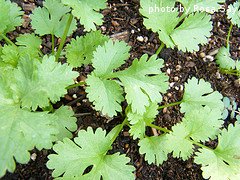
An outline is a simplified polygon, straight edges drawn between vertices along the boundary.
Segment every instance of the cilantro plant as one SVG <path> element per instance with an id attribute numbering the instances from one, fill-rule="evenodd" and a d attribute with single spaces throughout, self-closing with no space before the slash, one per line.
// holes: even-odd
<path id="1" fill-rule="evenodd" d="M 201 165 L 204 178 L 219 179 L 238 179 L 240 175 L 238 170 L 240 166 L 239 139 L 240 124 L 230 125 L 226 129 L 223 125 L 222 113 L 224 109 L 223 96 L 218 92 L 213 90 L 210 84 L 202 79 L 191 78 L 185 85 L 184 95 L 181 101 L 161 106 L 162 96 L 168 89 L 168 77 L 161 71 L 164 61 L 156 56 L 164 45 L 172 48 L 176 46 L 181 50 L 190 52 L 198 50 L 198 44 L 205 44 L 212 28 L 208 9 L 203 12 L 196 12 L 192 9 L 195 3 L 203 7 L 207 7 L 203 1 L 179 1 L 188 11 L 178 17 L 178 12 L 164 13 L 150 15 L 146 13 L 147 7 L 156 3 L 163 7 L 169 6 L 174 8 L 176 1 L 154 0 L 141 1 L 141 12 L 145 17 L 144 24 L 158 34 L 163 44 L 155 55 L 149 56 L 145 54 L 135 59 L 128 68 L 124 68 L 125 61 L 130 57 L 130 47 L 125 42 L 115 41 L 97 31 L 97 26 L 102 24 L 102 14 L 98 12 L 106 7 L 106 0 L 95 1 L 91 0 L 47 0 L 43 2 L 43 7 L 36 8 L 31 15 L 31 25 L 34 30 L 33 34 L 21 34 L 12 42 L 6 35 L 17 27 L 21 25 L 23 12 L 17 5 L 7 0 L 0 0 L 0 9 L 2 13 L 0 20 L 0 39 L 6 43 L 0 49 L 0 145 L 0 177 L 4 175 L 6 171 L 13 172 L 15 168 L 15 161 L 19 163 L 27 163 L 31 157 L 29 151 L 34 148 L 41 149 L 52 149 L 57 153 L 48 155 L 47 167 L 53 171 L 52 177 L 63 179 L 134 179 L 134 167 L 130 164 L 130 159 L 123 154 L 117 153 L 111 153 L 112 145 L 125 126 L 130 128 L 129 132 L 132 137 L 139 140 L 140 154 L 144 155 L 146 161 L 159 165 L 166 161 L 169 154 L 175 157 L 185 160 L 194 156 L 194 162 Z M 76 119 L 72 110 L 66 106 L 62 106 L 57 109 L 53 108 L 55 103 L 66 94 L 67 90 L 85 84 L 87 97 L 95 109 L 105 116 L 113 117 L 120 113 L 124 116 L 123 122 L 115 127 L 109 133 L 98 127 L 95 131 L 90 127 L 85 130 L 79 130 L 77 136 L 72 140 L 72 132 L 77 130 Z M 182 120 L 170 129 L 155 125 L 154 120 L 162 108 L 179 105 L 184 116 Z M 90 64 L 94 70 L 88 75 L 86 81 L 74 83 L 79 73 L 71 69 Z M 40 48 L 42 36 L 51 36 L 52 44 L 52 54 L 43 54 Z M 76 30 L 78 19 L 88 33 L 84 36 L 74 38 L 64 47 L 67 38 Z M 159 136 L 150 136 L 145 130 L 149 127 L 158 130 Z M 216 148 L 207 147 L 206 142 L 218 139 L 218 144 Z M 210 7 L 220 8 L 219 1 L 209 1 Z M 65 57 L 67 62 L 63 64 L 58 62 L 60 57 Z M 54 38 L 60 38 L 61 42 L 57 48 Z M 127 105 L 124 111 L 121 103 L 125 101 Z M 236 16 L 231 16 L 232 21 L 236 23 Z M 235 9 L 238 4 L 232 5 Z"/>
<path id="2" fill-rule="evenodd" d="M 204 0 L 194 0 L 190 1 L 182 0 L 141 0 L 140 3 L 141 8 L 140 13 L 145 17 L 143 22 L 146 27 L 154 32 L 158 33 L 159 38 L 162 43 L 158 50 L 156 54 L 159 54 L 162 48 L 166 45 L 167 48 L 172 48 L 176 47 L 184 52 L 189 51 L 187 52 L 199 51 L 199 44 L 203 45 L 207 43 L 208 39 L 211 35 L 212 26 L 211 17 L 208 13 L 213 13 L 213 10 L 217 10 L 221 7 L 219 3 L 224 3 L 224 0 L 211 0 L 209 3 Z M 182 4 L 181 9 L 175 6 L 177 1 Z M 179 9 L 182 13 L 179 17 Z"/>

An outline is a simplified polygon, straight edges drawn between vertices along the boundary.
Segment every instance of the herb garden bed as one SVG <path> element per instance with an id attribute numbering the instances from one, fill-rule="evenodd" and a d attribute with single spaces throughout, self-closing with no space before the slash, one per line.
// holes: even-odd
<path id="1" fill-rule="evenodd" d="M 229 97 L 224 99 L 225 105 L 225 115 L 226 119 L 222 121 L 223 126 L 219 125 L 219 123 L 213 123 L 210 130 L 212 133 L 205 135 L 208 137 L 196 137 L 192 131 L 193 137 L 189 135 L 191 141 L 203 141 L 202 145 L 212 148 L 216 148 L 218 145 L 218 139 L 220 136 L 218 130 L 232 127 L 231 124 L 235 124 L 236 128 L 240 129 L 238 125 L 240 121 L 237 121 L 239 111 L 236 107 L 232 108 L 232 106 L 236 106 L 236 104 L 240 104 L 240 74 L 235 74 L 231 75 L 229 72 L 225 74 L 220 70 L 219 63 L 216 63 L 217 55 L 220 48 L 230 43 L 230 51 L 232 60 L 238 60 L 240 56 L 240 31 L 238 25 L 233 25 L 229 42 L 227 43 L 228 32 L 232 22 L 229 19 L 226 12 L 229 5 L 234 3 L 236 1 L 228 1 L 224 4 L 225 12 L 218 12 L 211 15 L 211 19 L 213 23 L 213 27 L 211 33 L 211 35 L 208 39 L 208 43 L 203 43 L 204 45 L 200 46 L 199 50 L 195 50 L 194 52 L 184 52 L 184 47 L 182 51 L 176 48 L 168 48 L 164 47 L 158 56 L 164 60 L 163 66 L 155 57 L 146 61 L 142 55 L 147 54 L 150 56 L 154 55 L 162 44 L 158 37 L 158 34 L 153 32 L 146 27 L 144 22 L 145 20 L 141 14 L 144 11 L 139 12 L 140 6 L 139 0 L 132 0 L 128 1 L 120 0 L 109 0 L 107 3 L 107 8 L 101 11 L 103 18 L 103 23 L 97 26 L 97 29 L 106 36 L 101 36 L 98 31 L 95 35 L 96 39 L 91 37 L 81 44 L 83 46 L 91 41 L 96 46 L 94 50 L 89 46 L 90 49 L 95 51 L 97 46 L 99 45 L 103 46 L 106 41 L 105 48 L 107 52 L 104 55 L 104 47 L 95 53 L 99 54 L 94 55 L 95 61 L 91 59 L 94 56 L 87 54 L 87 49 L 82 49 L 86 54 L 80 58 L 85 65 L 82 66 L 81 62 L 77 62 L 73 59 L 78 57 L 74 54 L 80 47 L 76 44 L 80 43 L 78 41 L 72 42 L 72 39 L 74 39 L 78 36 L 88 35 L 88 32 L 84 31 L 88 27 L 90 28 L 86 30 L 94 29 L 95 24 L 89 25 L 90 24 L 84 26 L 77 23 L 77 28 L 66 40 L 66 44 L 72 44 L 67 46 L 70 53 L 64 54 L 66 53 L 57 54 L 58 47 L 61 45 L 60 42 L 64 29 L 60 32 L 55 29 L 54 45 L 55 49 L 54 51 L 56 56 L 60 56 L 60 61 L 63 63 L 69 62 L 78 73 L 71 74 L 65 66 L 65 70 L 60 71 L 62 67 L 55 65 L 55 69 L 59 68 L 59 75 L 62 79 L 69 82 L 63 82 L 62 86 L 67 87 L 69 92 L 59 100 L 52 100 L 54 103 L 47 107 L 45 102 L 33 102 L 29 99 L 20 101 L 21 107 L 24 106 L 32 111 L 36 111 L 38 112 L 43 110 L 55 114 L 54 109 L 60 109 L 58 118 L 61 119 L 61 114 L 67 119 L 73 122 L 70 117 L 72 114 L 68 110 L 59 108 L 64 105 L 71 106 L 77 118 L 77 128 L 72 124 L 65 124 L 68 129 L 73 131 L 72 136 L 81 138 L 79 131 L 81 132 L 83 137 L 91 139 L 103 137 L 106 139 L 108 138 L 102 131 L 98 131 L 98 137 L 91 138 L 95 135 L 87 128 L 90 126 L 95 130 L 99 128 L 105 129 L 108 134 L 114 127 L 116 127 L 114 132 L 118 131 L 120 132 L 116 139 L 112 135 L 109 141 L 115 140 L 112 145 L 112 149 L 108 151 L 106 156 L 112 154 L 120 152 L 120 154 L 125 154 L 129 157 L 129 161 L 121 156 L 114 157 L 119 158 L 119 162 L 122 166 L 125 163 L 134 166 L 133 172 L 134 176 L 128 174 L 132 167 L 124 165 L 123 170 L 130 180 L 133 176 L 137 179 L 203 179 L 202 169 L 201 163 L 197 164 L 194 161 L 194 157 L 192 152 L 188 152 L 189 150 L 184 151 L 180 146 L 186 146 L 181 144 L 179 146 L 172 145 L 174 157 L 170 152 L 167 159 L 164 155 L 160 155 L 162 159 L 158 159 L 157 154 L 151 156 L 149 152 L 147 162 L 145 158 L 146 148 L 148 145 L 144 148 L 139 150 L 139 139 L 141 139 L 143 145 L 143 139 L 148 139 L 145 137 L 152 137 L 156 136 L 161 137 L 163 132 L 168 133 L 166 129 L 170 130 L 175 125 L 176 128 L 181 128 L 174 131 L 176 133 L 182 130 L 180 125 L 176 127 L 176 124 L 182 122 L 183 118 L 189 119 L 185 113 L 193 117 L 195 113 L 189 112 L 189 104 L 185 105 L 185 111 L 184 109 L 183 100 L 180 106 L 181 101 L 186 95 L 186 86 L 188 86 L 190 91 L 195 91 L 194 88 L 201 88 L 198 83 L 197 79 L 201 79 L 205 81 L 199 81 L 206 86 L 207 91 L 202 90 L 207 94 L 200 94 L 204 96 L 210 95 L 218 92 L 220 93 L 218 97 L 213 98 L 214 103 L 212 104 L 217 106 L 221 109 L 223 102 L 221 105 L 221 95 L 224 97 Z M 161 77 L 163 89 L 159 88 L 157 92 L 162 91 L 162 101 L 158 102 L 160 106 L 159 108 L 154 102 L 150 103 L 150 108 L 142 110 L 141 107 L 134 108 L 133 104 L 139 104 L 132 101 L 136 100 L 128 97 L 129 90 L 127 90 L 127 81 L 125 76 L 128 72 L 130 77 L 139 70 L 142 70 L 136 68 L 140 63 L 138 62 L 145 62 L 145 68 L 151 66 L 149 72 L 143 71 L 143 76 L 150 75 L 146 77 L 155 77 L 160 74 L 165 77 Z M 30 151 L 31 156 L 29 162 L 26 164 L 17 163 L 15 171 L 12 173 L 7 172 L 2 178 L 7 179 L 53 179 L 52 173 L 52 169 L 62 169 L 58 165 L 62 162 L 52 155 L 49 165 L 50 171 L 46 166 L 49 154 L 54 154 L 58 153 L 61 159 L 65 156 L 61 154 L 61 150 L 60 146 L 57 153 L 56 150 L 50 147 L 47 149 L 39 150 L 36 148 Z M 34 18 L 32 12 L 35 8 L 43 6 L 43 2 L 39 1 L 29 0 L 30 1 L 12 0 L 15 2 L 24 10 L 23 20 L 24 19 L 23 25 L 19 26 L 13 31 L 7 33 L 7 37 L 13 42 L 16 42 L 16 38 L 21 34 L 32 33 L 34 32 L 41 35 L 42 42 L 41 45 L 41 54 L 51 54 L 53 50 L 51 33 L 43 33 L 44 29 L 33 28 L 39 26 L 37 19 L 41 19 L 34 13 L 36 19 L 31 23 L 29 19 Z M 111 79 L 111 85 L 109 84 L 110 89 L 114 89 L 113 86 L 118 87 L 113 92 L 112 98 L 116 100 L 106 108 L 106 106 L 101 104 L 101 100 L 96 93 L 102 95 L 103 91 L 100 87 L 101 83 L 99 82 L 99 86 L 95 85 L 95 89 L 90 89 L 88 85 L 93 86 L 98 82 L 94 78 L 98 78 L 99 75 L 99 79 L 106 78 Z M 147 119 L 153 119 L 153 117 L 148 118 L 145 111 L 150 112 L 152 108 L 154 110 L 160 109 L 156 116 L 154 123 L 150 122 L 150 124 L 146 125 L 146 132 L 144 133 L 140 126 L 134 130 L 127 126 L 128 125 L 132 127 L 134 126 L 134 119 L 141 120 L 138 115 L 143 116 Z M 112 69 L 106 69 L 105 74 L 101 74 L 103 70 L 99 68 L 102 65 L 97 64 L 101 59 L 102 55 L 105 59 L 111 51 L 113 52 L 120 61 L 127 60 L 124 62 L 115 64 Z M 204 106 L 202 110 L 190 110 L 198 113 L 203 112 L 204 118 L 206 114 L 211 114 L 212 119 L 218 118 L 219 114 L 213 111 L 210 103 L 206 104 L 199 104 Z M 119 90 L 120 85 L 125 87 L 124 95 L 126 100 L 123 101 L 122 97 L 116 97 L 113 95 L 119 94 L 120 88 Z M 236 147 L 240 147 L 239 143 L 235 143 L 236 139 L 240 141 L 239 133 L 235 132 L 236 137 L 232 141 Z M 70 86 L 75 82 L 67 80 L 67 76 L 74 78 L 77 78 L 78 85 Z M 114 40 L 120 40 L 119 44 L 115 44 L 107 40 L 107 36 L 110 36 Z M 122 131 L 119 124 L 121 124 L 124 120 L 126 116 L 129 122 L 125 124 Z M 200 154 L 198 151 L 200 149 L 196 142 L 190 145 L 194 146 L 194 151 Z M 149 98 L 151 96 L 151 92 L 147 92 L 143 92 L 148 94 L 148 102 L 155 98 Z M 86 174 L 92 170 L 90 165 L 84 172 Z M 173 138 L 174 141 L 175 134 L 169 132 L 169 138 Z M 42 65 L 46 61 L 51 61 L 51 57 L 42 60 Z M 167 107 L 166 105 L 171 104 L 176 102 L 180 102 L 173 106 Z M 128 71 L 134 64 L 136 69 L 137 70 Z M 120 79 L 118 86 L 114 84 L 116 79 Z M 80 144 L 82 143 L 86 148 L 88 143 L 91 144 L 91 141 L 85 144 L 79 140 Z M 6 41 L 2 38 L 2 46 L 6 45 Z M 21 40 L 17 40 L 19 43 L 19 47 L 24 47 L 24 44 L 20 44 Z M 92 61 L 94 65 L 84 62 L 88 60 Z M 66 137 L 71 137 L 67 132 L 63 131 Z M 129 59 L 126 53 L 129 48 L 130 52 Z M 232 69 L 236 69 L 232 64 L 228 64 Z M 21 77 L 22 73 L 19 69 L 17 73 Z M 133 63 L 136 58 L 140 59 L 140 61 Z M 36 58 L 33 54 L 28 54 L 28 56 Z M 99 37 L 102 38 L 99 42 L 95 42 Z M 28 67 L 22 63 L 21 67 L 24 68 Z M 206 124 L 211 122 L 206 117 Z M 152 161 L 161 165 L 155 165 L 150 162 Z M 239 161 L 238 163 L 233 169 L 240 166 Z M 65 137 L 58 137 L 58 140 L 62 140 Z M 161 71 L 167 75 L 166 77 L 160 73 Z M 155 112 L 151 112 L 150 116 L 154 116 Z M 112 74 L 116 73 L 116 75 L 109 77 L 108 74 L 112 75 Z M 122 41 L 127 43 L 129 47 L 122 43 Z M 199 105 L 193 104 L 191 106 L 199 107 Z M 142 102 L 145 96 L 142 96 L 143 98 L 139 100 Z M 222 130 L 223 134 L 227 132 L 226 130 Z M 136 117 L 135 112 L 140 112 Z M 69 4 L 67 0 L 65 0 L 65 4 Z M 131 82 L 129 88 L 133 88 Z M 2 175 L 2 169 L 0 169 L 0 175 Z M 176 137 L 182 136 L 177 133 Z M 64 26 L 68 21 L 66 16 L 66 20 Z M 67 73 L 65 77 L 61 74 Z M 238 155 L 237 159 L 239 159 L 239 152 L 235 157 Z M 69 114 L 69 117 L 65 117 L 66 114 Z M 65 172 L 64 169 L 59 175 Z M 23 56 L 20 52 L 18 56 Z M 209 90 L 209 85 L 213 90 Z M 204 177 L 209 177 L 207 173 Z M 212 179 L 217 178 L 213 175 Z M 219 0 L 214 2 L 223 2 Z M 229 57 L 225 56 L 223 57 L 226 59 Z M 49 95 L 47 99 L 52 98 Z M 224 162 L 229 165 L 230 160 L 229 162 Z M 34 67 L 39 65 L 33 64 Z M 189 86 L 185 83 L 192 84 Z M 97 148 L 94 146 L 93 151 Z M 181 39 L 180 43 L 185 39 Z M 122 59 L 118 57 L 122 55 Z M 225 65 L 222 69 L 226 69 Z M 157 68 L 159 72 L 155 72 Z M 125 72 L 125 74 L 121 74 L 121 72 Z M 94 83 L 90 83 L 92 79 Z M 2 128 L 5 124 L 1 124 Z M 207 140 L 210 136 L 211 140 Z M 235 177 L 239 177 L 238 173 Z M 114 73 L 111 72 L 114 68 Z M 79 76 L 74 76 L 79 73 Z M 129 103 L 133 106 L 128 106 Z M 170 88 L 163 88 L 166 86 Z M 209 111 L 208 106 L 211 107 Z M 25 91 L 18 87 L 20 89 L 24 92 Z M 166 107 L 160 108 L 165 105 Z M 80 131 L 81 130 L 88 130 L 86 131 Z M 34 41 L 38 41 L 35 38 Z M 35 53 L 37 53 L 35 47 Z M 44 67 L 47 69 L 47 65 Z M 91 79 L 89 78 L 91 73 Z M 229 105 L 229 99 L 231 100 Z M 224 158 L 223 161 L 227 161 Z M 225 176 L 229 178 L 229 175 Z M 0 142 L 3 141 L 1 138 Z M 153 147 L 152 149 L 157 149 Z M 182 150 L 177 150 L 178 148 Z M 122 106 L 123 112 L 121 109 Z M 149 88 L 151 90 L 150 85 Z M 91 102 L 95 101 L 95 103 Z M 91 151 L 90 147 L 89 151 Z M 159 150 L 160 154 L 161 150 Z M 14 155 L 15 159 L 16 155 Z"/>

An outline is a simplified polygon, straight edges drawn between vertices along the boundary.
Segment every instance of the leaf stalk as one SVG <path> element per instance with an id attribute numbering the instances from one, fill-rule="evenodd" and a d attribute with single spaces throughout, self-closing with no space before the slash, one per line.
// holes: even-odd
<path id="1" fill-rule="evenodd" d="M 226 43 L 227 48 L 229 49 L 229 44 L 232 28 L 233 30 L 233 24 L 231 23 L 228 33 Z"/>
<path id="2" fill-rule="evenodd" d="M 177 102 L 176 102 L 164 105 L 158 107 L 158 110 L 163 109 L 169 107 L 175 106 L 180 104 L 184 101 L 182 100 Z"/>
<path id="3" fill-rule="evenodd" d="M 69 20 L 68 18 L 67 24 L 64 31 L 62 38 L 61 36 L 61 41 L 56 54 L 56 60 L 57 62 L 59 58 L 61 53 L 66 40 L 67 36 L 69 30 L 73 19 L 73 16 L 70 12 Z"/>
<path id="4" fill-rule="evenodd" d="M 0 34 L 1 37 L 10 45 L 16 46 L 6 35 L 2 34 Z"/>

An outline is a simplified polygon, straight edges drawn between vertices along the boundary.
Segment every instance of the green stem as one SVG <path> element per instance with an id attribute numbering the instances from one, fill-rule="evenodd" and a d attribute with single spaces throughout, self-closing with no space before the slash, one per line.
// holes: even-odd
<path id="1" fill-rule="evenodd" d="M 111 143 L 112 145 L 114 141 L 115 141 L 119 134 L 122 130 L 125 125 L 129 123 L 128 122 L 127 118 L 125 118 L 121 125 L 119 127 L 117 131 L 114 135 L 112 139 L 111 138 Z"/>
<path id="2" fill-rule="evenodd" d="M 220 69 L 220 72 L 224 74 L 227 74 L 236 76 L 240 76 L 240 72 L 237 70 L 232 70 L 224 69 Z"/>
<path id="3" fill-rule="evenodd" d="M 227 40 L 226 41 L 226 45 L 228 49 L 229 47 L 229 42 L 231 33 L 233 26 L 232 22 L 231 24 L 228 32 Z"/>
<path id="4" fill-rule="evenodd" d="M 67 36 L 69 30 L 73 19 L 73 15 L 71 13 L 67 22 L 67 24 L 65 28 L 63 36 L 61 37 L 61 41 L 56 54 L 56 60 L 57 62 L 59 58 L 61 53 L 66 40 Z"/>
<path id="5" fill-rule="evenodd" d="M 182 100 L 177 102 L 176 102 L 164 105 L 158 107 L 158 110 L 169 107 L 178 105 L 182 103 L 184 101 Z"/>
<path id="6" fill-rule="evenodd" d="M 52 44 L 51 43 L 52 47 L 52 55 L 54 55 L 54 46 L 55 42 L 54 38 L 54 34 L 51 34 Z"/>
<path id="7" fill-rule="evenodd" d="M 1 37 L 10 45 L 16 46 L 6 35 L 2 34 L 0 34 Z"/>
<path id="8" fill-rule="evenodd" d="M 166 128 L 163 128 L 153 124 L 149 123 L 148 122 L 147 126 L 151 127 L 164 132 L 167 133 L 172 132 Z"/>
<path id="9" fill-rule="evenodd" d="M 81 86 L 86 84 L 86 82 L 82 81 L 76 84 L 70 85 L 64 89 L 70 89 Z"/>
<path id="10" fill-rule="evenodd" d="M 192 141 L 192 144 L 196 145 L 202 148 L 207 149 L 211 151 L 212 151 L 214 150 L 200 143 L 193 141 L 195 140 L 188 139 L 191 143 Z"/>
<path id="11" fill-rule="evenodd" d="M 161 44 L 157 51 L 156 50 L 156 55 L 160 55 L 159 54 L 161 51 L 165 46 L 165 45 L 162 41 Z"/>

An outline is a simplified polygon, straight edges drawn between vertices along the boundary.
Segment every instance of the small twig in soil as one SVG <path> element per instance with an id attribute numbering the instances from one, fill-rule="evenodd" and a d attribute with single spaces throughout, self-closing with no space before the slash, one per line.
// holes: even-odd
<path id="1" fill-rule="evenodd" d="M 79 117 L 88 116 L 92 114 L 93 113 L 78 113 L 73 115 L 75 116 L 73 117 L 77 117 L 78 118 Z"/>

